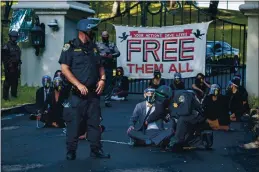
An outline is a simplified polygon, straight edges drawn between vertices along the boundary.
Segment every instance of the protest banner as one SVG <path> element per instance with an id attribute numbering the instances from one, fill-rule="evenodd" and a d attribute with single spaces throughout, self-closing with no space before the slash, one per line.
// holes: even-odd
<path id="1" fill-rule="evenodd" d="M 134 79 L 147 79 L 153 77 L 153 72 L 156 68 L 160 70 L 164 79 L 172 79 L 175 72 L 180 72 L 183 78 L 193 77 L 200 73 L 205 73 L 206 40 L 207 31 L 210 23 L 211 22 L 170 26 L 162 27 L 140 27 L 114 26 L 116 30 L 116 44 L 121 53 L 120 57 L 117 60 L 117 66 L 124 67 L 125 75 Z"/>

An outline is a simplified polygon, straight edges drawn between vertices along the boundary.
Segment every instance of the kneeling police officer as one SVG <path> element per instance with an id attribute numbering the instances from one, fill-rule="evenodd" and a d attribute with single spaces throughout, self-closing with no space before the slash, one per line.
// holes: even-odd
<path id="1" fill-rule="evenodd" d="M 155 92 L 156 96 L 156 100 L 163 104 L 164 110 L 159 109 L 159 111 L 155 111 L 150 117 L 148 123 L 152 122 L 160 118 L 168 120 L 171 120 L 172 124 L 172 130 L 174 130 L 175 136 L 171 137 L 171 140 L 168 146 L 170 150 L 180 150 L 184 147 L 188 146 L 197 147 L 203 147 L 208 148 L 212 146 L 213 141 L 213 137 L 212 132 L 208 131 L 203 131 L 208 125 L 203 115 L 203 111 L 200 103 L 196 100 L 194 92 L 187 90 L 176 90 L 172 91 L 170 87 L 164 85 L 159 87 Z"/>
<path id="2" fill-rule="evenodd" d="M 79 131 L 79 126 L 81 121 L 86 118 L 87 119 L 88 133 L 88 138 L 91 150 L 90 156 L 97 158 L 110 158 L 110 154 L 105 154 L 102 149 L 101 138 L 101 132 L 99 127 L 101 120 L 100 96 L 104 88 L 106 79 L 104 69 L 101 63 L 101 58 L 97 50 L 96 44 L 93 42 L 94 36 L 94 31 L 100 22 L 100 19 L 94 18 L 87 18 L 79 21 L 77 25 L 78 34 L 77 38 L 64 45 L 59 61 L 62 72 L 67 79 L 72 85 L 72 93 L 69 98 L 67 103 L 64 107 L 64 113 L 63 115 L 67 125 L 67 160 L 74 160 L 76 157 L 76 152 L 78 143 Z"/>
<path id="3" fill-rule="evenodd" d="M 174 95 L 172 100 L 172 104 L 169 106 L 171 118 L 176 121 L 176 128 L 175 137 L 172 138 L 169 147 L 173 150 L 180 150 L 184 147 L 189 147 L 208 148 L 212 146 L 213 142 L 213 133 L 210 131 L 202 131 L 206 128 L 208 128 L 208 124 L 206 123 L 206 119 L 204 116 L 202 107 L 195 97 L 195 93 L 189 90 L 174 90 Z"/>

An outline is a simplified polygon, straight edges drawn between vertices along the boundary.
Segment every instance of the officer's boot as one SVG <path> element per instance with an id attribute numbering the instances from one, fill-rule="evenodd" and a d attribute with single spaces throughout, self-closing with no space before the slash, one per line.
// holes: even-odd
<path id="1" fill-rule="evenodd" d="M 202 141 L 205 148 L 208 149 L 213 145 L 213 132 L 211 131 L 204 131 L 201 133 L 202 139 Z"/>
<path id="2" fill-rule="evenodd" d="M 75 160 L 76 159 L 76 155 L 75 151 L 68 151 L 66 157 L 67 160 Z"/>
<path id="3" fill-rule="evenodd" d="M 90 157 L 97 158 L 104 158 L 109 159 L 110 158 L 110 154 L 105 154 L 102 149 L 94 148 L 92 149 L 91 150 Z"/>

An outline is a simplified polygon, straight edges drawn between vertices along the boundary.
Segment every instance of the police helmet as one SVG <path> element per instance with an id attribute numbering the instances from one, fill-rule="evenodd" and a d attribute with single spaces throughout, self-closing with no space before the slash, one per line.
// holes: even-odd
<path id="1" fill-rule="evenodd" d="M 8 35 L 11 37 L 18 37 L 19 35 L 17 31 L 11 31 L 11 33 L 10 31 Z"/>
<path id="2" fill-rule="evenodd" d="M 161 74 L 160 70 L 155 70 L 154 73 L 154 77 L 157 78 L 161 78 Z"/>
<path id="3" fill-rule="evenodd" d="M 44 75 L 42 78 L 42 86 L 46 88 L 49 88 L 51 84 L 51 77 L 47 75 Z"/>
<path id="4" fill-rule="evenodd" d="M 144 95 L 145 99 L 148 103 L 153 104 L 154 103 L 156 99 L 155 98 L 155 89 L 151 88 L 148 88 L 144 90 Z"/>
<path id="5" fill-rule="evenodd" d="M 60 77 L 55 77 L 53 80 L 53 85 L 56 90 L 60 91 L 62 88 L 62 78 Z"/>
<path id="6" fill-rule="evenodd" d="M 181 74 L 177 72 L 177 73 L 174 74 L 174 78 L 177 79 L 181 79 Z"/>
<path id="7" fill-rule="evenodd" d="M 78 22 L 77 25 L 77 30 L 79 31 L 86 32 L 88 31 L 97 29 L 97 27 L 100 23 L 102 21 L 98 18 L 86 18 L 88 19 L 83 19 Z"/>
<path id="8" fill-rule="evenodd" d="M 209 92 L 209 95 L 213 95 L 216 96 L 220 94 L 220 90 L 221 90 L 220 86 L 217 84 L 212 84 Z"/>
<path id="9" fill-rule="evenodd" d="M 160 87 L 156 89 L 155 93 L 157 98 L 168 99 L 170 99 L 171 98 L 173 93 L 172 89 L 168 86 L 167 85 L 164 85 L 160 86 Z"/>

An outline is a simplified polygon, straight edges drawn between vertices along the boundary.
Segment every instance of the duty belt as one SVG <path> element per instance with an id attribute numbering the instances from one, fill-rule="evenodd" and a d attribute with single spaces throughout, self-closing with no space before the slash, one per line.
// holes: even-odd
<path id="1" fill-rule="evenodd" d="M 82 95 L 80 90 L 74 86 L 72 86 L 71 90 L 72 94 L 79 96 L 81 98 L 85 98 L 89 95 Z M 96 91 L 96 88 L 91 87 L 87 87 L 88 93 L 92 93 Z"/>

